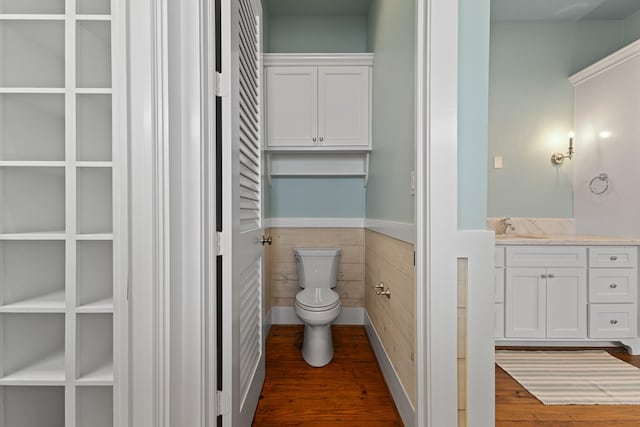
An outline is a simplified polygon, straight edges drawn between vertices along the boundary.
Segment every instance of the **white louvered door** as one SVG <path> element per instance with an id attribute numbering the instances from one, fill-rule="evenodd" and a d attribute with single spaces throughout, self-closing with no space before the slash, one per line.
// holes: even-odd
<path id="1" fill-rule="evenodd" d="M 223 22 L 231 22 L 227 34 L 227 43 L 223 43 L 223 57 L 222 74 L 229 90 L 223 98 L 223 234 L 228 237 L 223 255 L 223 393 L 231 399 L 230 413 L 223 416 L 224 426 L 250 426 L 264 379 L 265 367 L 263 331 L 262 288 L 263 277 L 262 216 L 262 152 L 262 123 L 261 100 L 262 93 L 261 34 L 260 24 L 261 6 L 258 0 L 223 0 Z M 226 20 L 224 14 L 229 13 L 230 20 Z"/>

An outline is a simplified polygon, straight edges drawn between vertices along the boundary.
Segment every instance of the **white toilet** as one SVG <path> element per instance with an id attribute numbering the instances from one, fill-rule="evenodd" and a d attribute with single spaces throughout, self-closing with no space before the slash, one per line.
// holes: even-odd
<path id="1" fill-rule="evenodd" d="M 297 267 L 299 286 L 304 289 L 297 293 L 295 301 L 295 312 L 305 324 L 304 337 L 302 353 L 304 359 L 310 366 L 321 367 L 329 363 L 333 356 L 333 347 L 331 325 L 341 312 L 341 305 L 339 296 L 332 288 L 336 287 L 339 261 L 341 250 L 337 248 L 294 248 Z"/>

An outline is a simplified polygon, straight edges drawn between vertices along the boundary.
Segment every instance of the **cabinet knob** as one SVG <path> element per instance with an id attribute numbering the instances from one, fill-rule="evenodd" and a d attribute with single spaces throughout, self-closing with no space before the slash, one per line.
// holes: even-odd
<path id="1" fill-rule="evenodd" d="M 548 274 L 549 279 L 550 278 L 554 278 L 556 276 L 553 274 Z"/>
<path id="2" fill-rule="evenodd" d="M 543 274 L 542 273 L 541 278 L 545 279 L 549 276 L 547 274 Z"/>
<path id="3" fill-rule="evenodd" d="M 320 137 L 319 140 L 321 142 L 323 142 L 324 138 L 322 137 Z"/>
<path id="4" fill-rule="evenodd" d="M 613 283 L 608 286 L 613 289 L 617 288 L 617 284 L 615 283 Z"/>
<path id="5" fill-rule="evenodd" d="M 613 255 L 614 256 L 610 256 L 610 260 L 612 261 L 616 261 L 618 258 L 617 256 Z"/>
<path id="6" fill-rule="evenodd" d="M 317 138 L 315 137 L 313 137 L 312 140 L 314 142 L 316 142 Z"/>
<path id="7" fill-rule="evenodd" d="M 619 321 L 615 319 L 611 319 L 613 320 L 610 320 L 610 324 L 612 325 L 616 325 L 618 322 Z"/>

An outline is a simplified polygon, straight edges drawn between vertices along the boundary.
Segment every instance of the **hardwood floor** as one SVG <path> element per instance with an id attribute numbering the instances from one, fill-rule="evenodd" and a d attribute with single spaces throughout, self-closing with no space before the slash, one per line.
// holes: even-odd
<path id="1" fill-rule="evenodd" d="M 253 427 L 286 426 L 327 427 L 384 427 L 399 426 L 403 425 L 378 365 L 363 326 L 333 326 L 334 358 L 330 364 L 321 368 L 313 368 L 305 363 L 301 354 L 304 326 L 291 326 L 273 325 L 269 334 L 266 347 L 266 377 L 253 423 Z"/>
<path id="2" fill-rule="evenodd" d="M 565 427 L 640 427 L 640 406 L 636 405 L 544 405 L 540 402 L 503 370 L 496 365 L 495 369 L 496 387 L 496 427 L 516 427 L 542 426 Z M 611 354 L 640 368 L 640 356 L 631 356 L 625 351 L 621 349 L 607 349 Z M 512 348 L 500 347 L 499 349 L 514 349 Z M 540 350 L 549 348 L 535 348 Z"/>

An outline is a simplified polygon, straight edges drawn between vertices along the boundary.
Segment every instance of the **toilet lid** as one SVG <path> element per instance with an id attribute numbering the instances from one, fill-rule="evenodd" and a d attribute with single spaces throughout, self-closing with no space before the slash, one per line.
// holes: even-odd
<path id="1" fill-rule="evenodd" d="M 296 294 L 296 303 L 306 309 L 312 311 L 327 310 L 332 308 L 339 304 L 339 296 L 336 292 L 329 288 L 307 288 Z"/>

